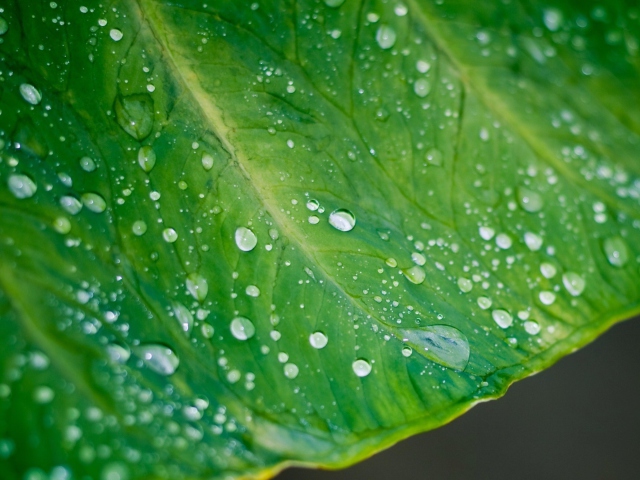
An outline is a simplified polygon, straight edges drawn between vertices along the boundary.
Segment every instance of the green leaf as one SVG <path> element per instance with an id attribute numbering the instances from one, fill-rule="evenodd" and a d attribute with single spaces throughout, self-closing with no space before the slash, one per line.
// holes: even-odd
<path id="1" fill-rule="evenodd" d="M 28 2 L 8 0 L 0 14 L 0 366 L 0 468 L 7 479 L 265 478 L 289 464 L 346 466 L 412 434 L 441 426 L 481 401 L 502 396 L 510 384 L 544 368 L 640 310 L 640 23 L 640 11 L 628 0 L 605 6 L 591 1 L 518 2 L 413 0 L 403 3 L 348 0 L 234 1 L 151 0 Z"/>

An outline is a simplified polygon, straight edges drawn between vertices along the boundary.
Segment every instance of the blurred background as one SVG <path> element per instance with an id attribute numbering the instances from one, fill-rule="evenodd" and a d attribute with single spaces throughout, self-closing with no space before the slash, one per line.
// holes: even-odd
<path id="1" fill-rule="evenodd" d="M 566 357 L 548 370 L 513 385 L 502 399 L 478 405 L 466 414 L 442 428 L 413 437 L 357 465 L 343 471 L 319 471 L 291 469 L 282 473 L 276 480 L 441 480 L 507 480 L 597 480 L 640 480 L 640 317 L 618 325 L 587 347 Z"/>

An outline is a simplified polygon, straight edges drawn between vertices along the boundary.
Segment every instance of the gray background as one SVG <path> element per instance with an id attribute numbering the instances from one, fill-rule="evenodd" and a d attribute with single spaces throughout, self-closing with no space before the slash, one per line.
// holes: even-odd
<path id="1" fill-rule="evenodd" d="M 334 472 L 291 469 L 282 473 L 276 480 L 469 480 L 473 479 L 502 480 L 597 480 L 640 480 L 640 317 L 615 327 L 589 346 L 563 359 L 548 370 L 515 384 L 502 399 L 478 405 L 466 414 L 444 427 L 409 439 L 349 469 Z"/>

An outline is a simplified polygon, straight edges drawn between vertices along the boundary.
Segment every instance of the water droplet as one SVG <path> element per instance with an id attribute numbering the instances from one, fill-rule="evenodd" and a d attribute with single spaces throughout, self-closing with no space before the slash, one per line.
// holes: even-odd
<path id="1" fill-rule="evenodd" d="M 413 347 L 415 351 L 436 363 L 443 366 L 457 370 L 463 370 L 466 366 L 469 360 L 470 352 L 470 347 L 466 336 L 457 329 L 447 325 L 434 325 L 418 329 L 409 329 L 401 331 L 404 341 Z"/>
<path id="2" fill-rule="evenodd" d="M 154 120 L 154 105 L 153 100 L 149 94 L 136 94 L 123 97 L 117 97 L 114 108 L 116 115 L 116 119 L 120 127 L 133 138 L 140 141 L 144 140 L 152 131 Z"/>
<path id="3" fill-rule="evenodd" d="M 4 18 L 0 17 L 0 36 L 5 34 L 8 30 L 8 23 Z"/>
<path id="4" fill-rule="evenodd" d="M 37 187 L 35 183 L 28 176 L 19 174 L 14 174 L 9 176 L 8 181 L 8 187 L 11 192 L 16 198 L 21 199 L 29 198 L 33 196 L 37 191 Z"/>
<path id="5" fill-rule="evenodd" d="M 426 97 L 430 93 L 431 89 L 431 83 L 426 79 L 419 79 L 414 82 L 413 88 L 416 95 L 421 98 Z"/>
<path id="6" fill-rule="evenodd" d="M 431 66 L 432 65 L 428 62 L 424 60 L 418 60 L 416 63 L 416 68 L 418 72 L 422 73 L 426 73 L 430 70 Z"/>
<path id="7" fill-rule="evenodd" d="M 146 233 L 147 229 L 147 225 L 144 221 L 140 220 L 136 221 L 132 224 L 132 231 L 136 236 L 140 236 Z"/>
<path id="8" fill-rule="evenodd" d="M 257 244 L 257 238 L 255 234 L 249 229 L 244 227 L 238 227 L 235 233 L 235 241 L 238 248 L 242 251 L 247 252 L 253 250 Z"/>
<path id="9" fill-rule="evenodd" d="M 457 282 L 458 287 L 459 287 L 462 292 L 467 293 L 471 291 L 473 287 L 472 281 L 468 279 L 463 277 L 460 277 Z"/>
<path id="10" fill-rule="evenodd" d="M 487 241 L 492 239 L 493 238 L 495 234 L 495 230 L 492 228 L 484 226 L 480 226 L 482 227 L 479 227 L 479 233 L 481 238 Z"/>
<path id="11" fill-rule="evenodd" d="M 341 6 L 344 2 L 346 0 L 324 0 L 324 3 L 328 6 L 333 8 L 337 8 Z"/>
<path id="12" fill-rule="evenodd" d="M 531 335 L 535 335 L 539 333 L 541 329 L 540 325 L 535 321 L 531 320 L 524 322 L 524 328 L 527 333 Z"/>
<path id="13" fill-rule="evenodd" d="M 356 221 L 355 217 L 349 210 L 343 209 L 337 209 L 331 213 L 329 217 L 329 221 L 330 225 L 340 231 L 346 232 L 350 231 L 355 227 Z"/>
<path id="14" fill-rule="evenodd" d="M 443 156 L 439 149 L 432 148 L 427 151 L 425 156 L 426 160 L 430 165 L 437 166 L 443 166 Z"/>
<path id="15" fill-rule="evenodd" d="M 58 217 L 54 220 L 53 225 L 54 229 L 59 233 L 64 235 L 65 234 L 69 233 L 71 229 L 71 224 L 69 220 L 65 217 Z"/>
<path id="16" fill-rule="evenodd" d="M 390 257 L 385 260 L 385 264 L 390 267 L 393 268 L 397 267 L 397 262 L 394 258 Z"/>
<path id="17" fill-rule="evenodd" d="M 298 366 L 292 363 L 287 363 L 286 365 L 285 363 L 283 370 L 284 370 L 284 374 L 287 378 L 291 379 L 295 379 L 298 375 L 299 374 L 299 370 Z"/>
<path id="18" fill-rule="evenodd" d="M 177 241 L 178 237 L 178 233 L 172 228 L 167 228 L 163 230 L 162 235 L 164 240 L 169 243 L 173 243 Z"/>
<path id="19" fill-rule="evenodd" d="M 105 211 L 106 207 L 106 203 L 103 197 L 98 194 L 94 193 L 84 193 L 81 197 L 83 203 L 86 208 L 91 211 L 95 213 L 101 213 Z"/>
<path id="20" fill-rule="evenodd" d="M 176 319 L 184 332 L 189 332 L 193 326 L 194 320 L 192 315 L 190 311 L 183 305 L 179 303 L 175 303 L 173 306 L 173 311 Z"/>
<path id="21" fill-rule="evenodd" d="M 328 343 L 328 339 L 326 335 L 320 331 L 316 331 L 309 336 L 309 342 L 312 347 L 317 349 L 321 349 L 325 347 Z"/>
<path id="22" fill-rule="evenodd" d="M 370 363 L 363 359 L 356 359 L 352 364 L 352 368 L 355 374 L 359 377 L 364 377 L 368 376 L 371 372 L 372 368 Z"/>
<path id="23" fill-rule="evenodd" d="M 534 213 L 540 211 L 543 206 L 543 200 L 541 195 L 527 188 L 523 187 L 518 187 L 517 191 L 517 195 L 518 201 L 522 209 L 528 212 Z"/>
<path id="24" fill-rule="evenodd" d="M 128 347 L 118 344 L 108 344 L 106 347 L 107 354 L 109 358 L 112 362 L 124 364 L 130 357 L 131 352 Z"/>
<path id="25" fill-rule="evenodd" d="M 543 276 L 548 279 L 552 278 L 556 275 L 557 271 L 556 267 L 554 265 L 545 262 L 540 265 L 540 270 Z"/>
<path id="26" fill-rule="evenodd" d="M 411 256 L 413 262 L 417 265 L 421 266 L 425 265 L 426 261 L 426 257 L 422 254 L 421 253 L 413 252 Z"/>
<path id="27" fill-rule="evenodd" d="M 556 295 L 553 292 L 549 291 L 541 291 L 539 294 L 539 298 L 541 302 L 545 305 L 550 305 L 554 303 L 556 299 Z"/>
<path id="28" fill-rule="evenodd" d="M 512 245 L 512 239 L 507 235 L 503 233 L 499 234 L 498 234 L 495 241 L 497 246 L 502 249 L 509 249 Z"/>
<path id="29" fill-rule="evenodd" d="M 133 352 L 143 360 L 145 365 L 151 370 L 161 375 L 166 376 L 174 374 L 178 367 L 180 362 L 178 357 L 172 349 L 164 345 L 158 344 L 143 344 L 133 347 Z"/>
<path id="30" fill-rule="evenodd" d="M 20 85 L 19 90 L 22 97 L 25 101 L 32 105 L 38 105 L 42 98 L 41 93 L 31 84 L 24 83 Z"/>
<path id="31" fill-rule="evenodd" d="M 492 311 L 492 317 L 499 327 L 505 329 L 511 326 L 513 322 L 513 317 L 505 310 L 501 309 L 497 309 Z"/>
<path id="32" fill-rule="evenodd" d="M 318 224 L 320 220 L 318 216 L 313 215 L 308 217 L 308 222 L 313 225 L 314 225 Z"/>
<path id="33" fill-rule="evenodd" d="M 34 402 L 41 404 L 45 404 L 49 403 L 53 400 L 55 396 L 55 392 L 51 388 L 47 386 L 40 386 L 35 389 L 33 393 L 33 398 Z"/>
<path id="34" fill-rule="evenodd" d="M 306 204 L 307 209 L 308 209 L 311 211 L 317 211 L 320 205 L 318 201 L 314 199 L 312 199 L 306 202 Z"/>
<path id="35" fill-rule="evenodd" d="M 415 284 L 422 284 L 426 277 L 426 273 L 424 269 L 417 265 L 403 271 L 404 276 L 405 275 L 408 280 Z"/>
<path id="36" fill-rule="evenodd" d="M 155 165 L 156 161 L 156 154 L 151 146 L 144 146 L 139 149 L 138 154 L 138 162 L 141 168 L 147 173 L 151 171 Z"/>
<path id="37" fill-rule="evenodd" d="M 394 29 L 390 26 L 386 25 L 381 25 L 378 29 L 376 33 L 376 40 L 381 49 L 390 49 L 395 44 L 396 40 L 396 33 Z"/>
<path id="38" fill-rule="evenodd" d="M 543 243 L 542 238 L 538 235 L 534 233 L 530 232 L 525 232 L 524 237 L 525 243 L 531 251 L 538 251 L 541 247 Z"/>
<path id="39" fill-rule="evenodd" d="M 625 241 L 620 236 L 607 238 L 603 243 L 603 249 L 607 259 L 612 266 L 619 267 L 623 267 L 629 261 L 629 252 Z"/>
<path id="40" fill-rule="evenodd" d="M 232 335 L 237 339 L 242 341 L 247 340 L 254 336 L 255 332 L 255 327 L 253 323 L 248 319 L 244 317 L 237 317 L 232 320 L 230 327 Z"/>
<path id="41" fill-rule="evenodd" d="M 413 352 L 413 350 L 411 347 L 405 346 L 404 346 L 401 351 L 402 355 L 407 358 L 411 356 Z"/>
<path id="42" fill-rule="evenodd" d="M 543 20 L 545 25 L 550 31 L 555 32 L 562 26 L 564 20 L 562 12 L 556 8 L 546 8 L 543 12 Z"/>
<path id="43" fill-rule="evenodd" d="M 118 42 L 123 38 L 123 34 L 121 30 L 117 29 L 113 28 L 115 29 L 111 29 L 109 33 L 110 37 L 113 41 Z"/>
<path id="44" fill-rule="evenodd" d="M 197 273 L 191 273 L 186 280 L 186 287 L 189 292 L 198 302 L 202 302 L 206 298 L 208 291 L 208 284 L 206 279 L 201 275 Z"/>
<path id="45" fill-rule="evenodd" d="M 573 296 L 577 296 L 581 295 L 584 290 L 586 286 L 586 282 L 583 277 L 578 274 L 574 272 L 569 272 L 564 273 L 562 279 L 565 287 L 569 293 Z"/>
<path id="46" fill-rule="evenodd" d="M 482 296 L 477 299 L 478 304 L 481 309 L 486 310 L 490 308 L 492 304 L 492 300 L 490 298 L 483 296 Z"/>
<path id="47" fill-rule="evenodd" d="M 408 13 L 408 9 L 407 6 L 401 3 L 398 3 L 394 8 L 394 12 L 397 16 L 401 17 L 406 15 Z"/>
<path id="48" fill-rule="evenodd" d="M 89 172 L 93 172 L 96 168 L 96 164 L 95 162 L 92 158 L 85 156 L 81 158 L 80 158 L 79 162 L 80 166 L 84 171 Z"/>
<path id="49" fill-rule="evenodd" d="M 245 291 L 248 296 L 256 298 L 260 296 L 260 290 L 257 286 L 253 285 L 248 285 L 245 290 Z"/>
<path id="50" fill-rule="evenodd" d="M 203 323 L 201 326 L 201 332 L 203 336 L 203 337 L 208 339 L 212 338 L 215 332 L 215 330 L 213 326 L 207 323 Z"/>
<path id="51" fill-rule="evenodd" d="M 72 196 L 63 196 L 60 200 L 60 204 L 63 209 L 71 215 L 75 215 L 81 211 L 82 207 L 82 203 L 76 198 Z"/>
<path id="52" fill-rule="evenodd" d="M 207 153 L 202 154 L 202 162 L 203 168 L 207 171 L 211 170 L 214 164 L 214 157 Z"/>

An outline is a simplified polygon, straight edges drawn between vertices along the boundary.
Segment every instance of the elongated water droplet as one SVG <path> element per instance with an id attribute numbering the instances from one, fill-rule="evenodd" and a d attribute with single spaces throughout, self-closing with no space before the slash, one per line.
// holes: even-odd
<path id="1" fill-rule="evenodd" d="M 505 329 L 511 326 L 513 322 L 513 317 L 505 310 L 501 309 L 497 309 L 492 311 L 492 316 L 494 320 L 499 327 Z"/>
<path id="2" fill-rule="evenodd" d="M 148 344 L 143 344 L 133 347 L 134 353 L 141 358 L 149 369 L 161 375 L 166 376 L 174 374 L 178 367 L 180 362 L 178 357 L 172 349 L 164 345 L 163 344 Z"/>
<path id="3" fill-rule="evenodd" d="M 176 319 L 184 332 L 189 332 L 193 325 L 194 321 L 193 316 L 189 310 L 183 305 L 179 303 L 175 303 L 173 306 L 173 311 Z"/>
<path id="4" fill-rule="evenodd" d="M 164 240 L 168 243 L 173 243 L 177 241 L 178 237 L 178 233 L 172 228 L 167 228 L 163 230 L 162 235 Z"/>
<path id="5" fill-rule="evenodd" d="M 231 332 L 234 337 L 239 340 L 244 341 L 249 339 L 254 336 L 255 332 L 255 327 L 253 323 L 248 319 L 244 317 L 237 317 L 232 320 L 230 327 Z"/>
<path id="6" fill-rule="evenodd" d="M 25 101 L 34 106 L 39 104 L 42 98 L 41 93 L 31 84 L 24 83 L 20 85 L 19 90 L 22 97 Z"/>
<path id="7" fill-rule="evenodd" d="M 629 251 L 626 243 L 623 238 L 618 236 L 605 239 L 603 243 L 603 249 L 607 259 L 610 264 L 616 267 L 621 267 L 625 266 L 629 259 Z"/>
<path id="8" fill-rule="evenodd" d="M 393 47 L 396 41 L 396 33 L 394 29 L 390 26 L 386 25 L 381 25 L 378 29 L 376 33 L 376 40 L 381 49 L 389 49 Z"/>
<path id="9" fill-rule="evenodd" d="M 372 367 L 370 363 L 366 360 L 362 359 L 356 359 L 352 364 L 352 368 L 355 374 L 359 377 L 365 377 L 369 375 L 372 371 Z"/>
<path id="10" fill-rule="evenodd" d="M 202 162 L 203 168 L 207 171 L 211 170 L 214 164 L 214 157 L 207 153 L 202 154 Z"/>
<path id="11" fill-rule="evenodd" d="M 69 220 L 65 217 L 58 217 L 54 220 L 53 225 L 54 229 L 59 233 L 64 235 L 65 234 L 69 233 L 71 229 L 71 224 Z"/>
<path id="12" fill-rule="evenodd" d="M 189 292 L 198 302 L 202 302 L 206 297 L 208 293 L 208 284 L 206 279 L 201 275 L 197 273 L 191 273 L 186 280 L 186 287 Z"/>
<path id="13" fill-rule="evenodd" d="M 543 206 L 543 201 L 542 196 L 538 193 L 527 188 L 523 187 L 518 187 L 517 191 L 517 195 L 518 201 L 522 209 L 528 212 L 533 213 L 537 212 L 541 210 Z"/>
<path id="14" fill-rule="evenodd" d="M 402 355 L 407 358 L 411 356 L 413 352 L 413 350 L 411 347 L 405 346 L 404 346 L 401 351 Z"/>
<path id="15" fill-rule="evenodd" d="M 132 225 L 132 232 L 137 236 L 141 236 L 145 234 L 147 230 L 147 225 L 144 221 L 140 220 L 137 220 L 139 221 L 135 221 Z"/>
<path id="16" fill-rule="evenodd" d="M 96 165 L 95 161 L 91 158 L 87 156 L 83 156 L 85 157 L 80 158 L 79 162 L 80 166 L 84 171 L 88 172 L 92 172 L 96 169 Z"/>
<path id="17" fill-rule="evenodd" d="M 147 94 L 137 94 L 123 97 L 118 96 L 114 106 L 117 122 L 122 129 L 136 140 L 141 141 L 145 139 L 151 132 L 153 127 L 154 119 L 153 99 Z"/>
<path id="18" fill-rule="evenodd" d="M 417 265 L 422 266 L 426 264 L 426 257 L 422 254 L 417 252 L 413 252 L 411 256 L 413 262 Z"/>
<path id="19" fill-rule="evenodd" d="M 583 277 L 578 274 L 574 272 L 568 272 L 564 273 L 562 278 L 564 286 L 569 293 L 573 296 L 580 296 L 584 290 L 586 286 L 586 282 Z"/>
<path id="20" fill-rule="evenodd" d="M 151 146 L 144 146 L 139 149 L 138 154 L 138 162 L 141 168 L 147 173 L 151 171 L 155 165 L 156 161 L 156 154 Z"/>
<path id="21" fill-rule="evenodd" d="M 422 284 L 426 277 L 426 273 L 424 269 L 420 266 L 416 265 L 408 269 L 403 270 L 403 273 L 407 279 L 411 282 L 415 284 Z"/>
<path id="22" fill-rule="evenodd" d="M 429 94 L 431 90 L 431 83 L 426 79 L 421 79 L 415 80 L 413 87 L 415 93 L 418 97 L 423 98 Z"/>
<path id="23" fill-rule="evenodd" d="M 129 358 L 131 353 L 129 349 L 126 345 L 122 345 L 115 343 L 106 345 L 107 354 L 110 360 L 115 363 L 126 363 Z"/>
<path id="24" fill-rule="evenodd" d="M 235 241 L 238 248 L 242 251 L 247 252 L 253 250 L 257 244 L 257 238 L 255 234 L 250 229 L 243 227 L 238 227 L 235 233 Z"/>
<path id="25" fill-rule="evenodd" d="M 83 203 L 86 208 L 91 211 L 95 213 L 101 213 L 105 211 L 106 207 L 106 203 L 103 197 L 98 194 L 94 193 L 84 193 L 81 197 Z"/>
<path id="26" fill-rule="evenodd" d="M 557 271 L 556 267 L 553 265 L 549 263 L 545 262 L 540 265 L 540 270 L 543 276 L 548 279 L 552 278 L 556 275 Z"/>
<path id="27" fill-rule="evenodd" d="M 283 370 L 284 370 L 284 374 L 287 378 L 291 379 L 295 379 L 298 375 L 299 374 L 299 370 L 298 366 L 292 363 L 287 363 L 286 365 L 285 363 Z"/>
<path id="28" fill-rule="evenodd" d="M 76 198 L 72 196 L 63 196 L 60 200 L 60 204 L 63 209 L 67 212 L 72 215 L 76 215 L 81 211 L 82 207 L 82 203 Z"/>
<path id="29" fill-rule="evenodd" d="M 534 233 L 530 232 L 525 232 L 524 237 L 525 243 L 531 251 L 538 251 L 541 247 L 543 243 L 542 238 L 538 235 Z"/>
<path id="30" fill-rule="evenodd" d="M 457 370 L 463 370 L 468 363 L 470 354 L 470 348 L 469 343 L 465 335 L 456 328 L 446 325 L 435 325 L 417 329 L 408 329 L 400 331 L 404 342 L 410 345 L 417 352 L 436 363 Z"/>
<path id="31" fill-rule="evenodd" d="M 316 349 L 321 349 L 325 347 L 328 343 L 328 339 L 326 335 L 320 331 L 316 331 L 309 336 L 309 342 L 312 347 Z"/>
<path id="32" fill-rule="evenodd" d="M 462 292 L 467 293 L 471 291 L 473 287 L 473 283 L 469 279 L 462 277 L 460 277 L 457 282 L 458 286 Z"/>
<path id="33" fill-rule="evenodd" d="M 16 198 L 21 199 L 29 198 L 33 196 L 37 191 L 37 187 L 33 180 L 26 175 L 16 174 L 11 174 L 8 179 L 8 187 L 11 192 Z"/>
<path id="34" fill-rule="evenodd" d="M 355 227 L 356 221 L 355 217 L 351 211 L 344 209 L 337 209 L 331 213 L 329 217 L 329 221 L 330 225 L 340 231 L 345 232 L 351 231 Z"/>

